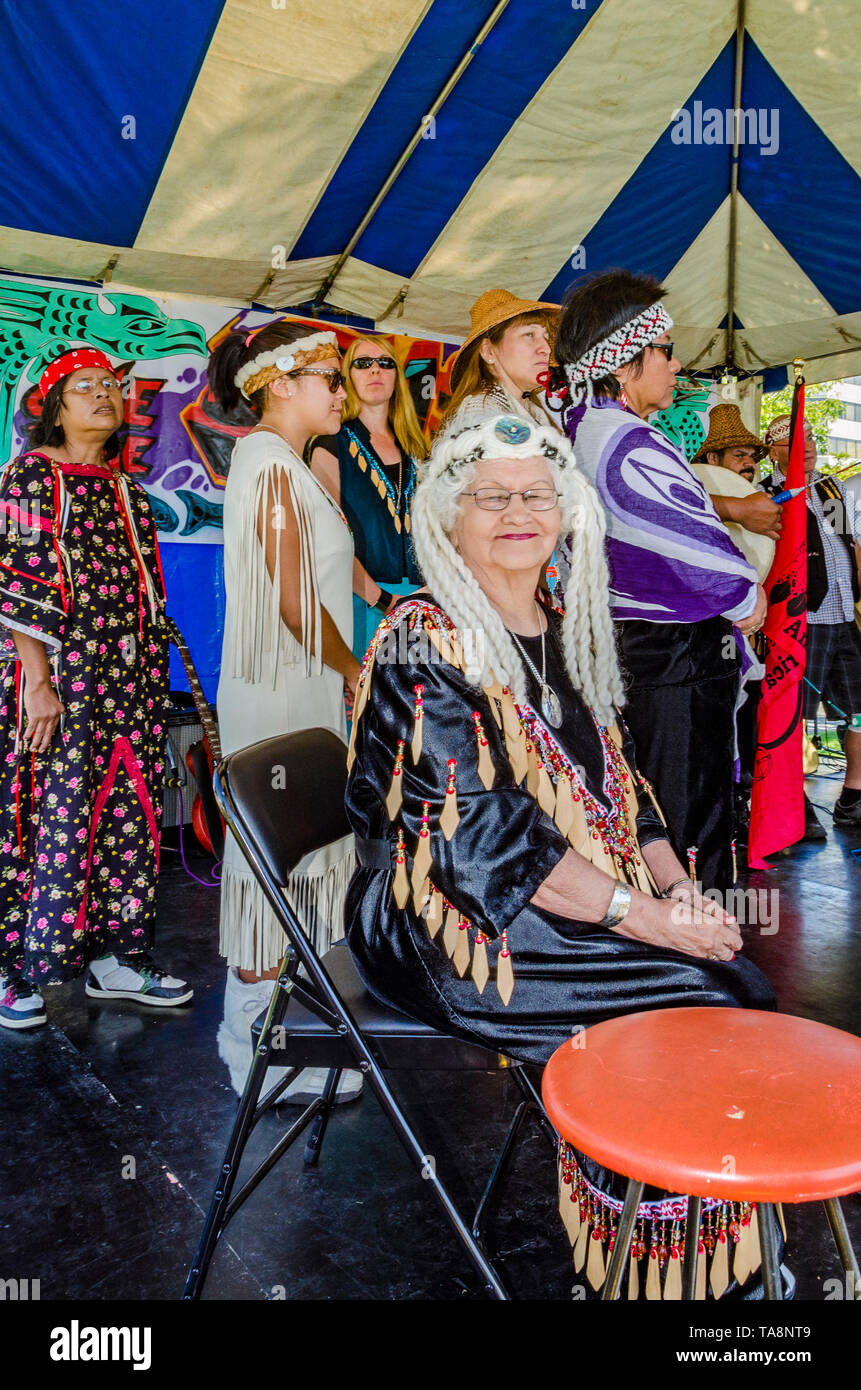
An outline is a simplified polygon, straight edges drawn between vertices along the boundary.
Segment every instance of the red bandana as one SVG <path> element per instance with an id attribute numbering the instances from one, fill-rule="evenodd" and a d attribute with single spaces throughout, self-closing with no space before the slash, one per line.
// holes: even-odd
<path id="1" fill-rule="evenodd" d="M 80 347 L 71 350 L 51 361 L 42 374 L 39 384 L 40 393 L 43 400 L 52 386 L 65 377 L 82 368 L 92 367 L 107 371 L 116 377 L 116 372 L 105 354 L 98 350 L 85 347 Z"/>

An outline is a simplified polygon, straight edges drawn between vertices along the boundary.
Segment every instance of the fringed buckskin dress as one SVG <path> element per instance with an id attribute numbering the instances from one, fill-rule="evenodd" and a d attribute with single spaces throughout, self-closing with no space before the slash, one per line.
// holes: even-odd
<path id="1" fill-rule="evenodd" d="M 554 866 L 571 846 L 612 878 L 656 892 L 640 847 L 667 834 L 649 785 L 638 772 L 631 738 L 619 723 L 603 728 L 571 684 L 563 659 L 558 613 L 548 611 L 547 673 L 562 705 L 563 725 L 554 731 L 541 719 L 538 687 L 528 673 L 529 703 L 518 706 L 507 688 L 481 689 L 467 680 L 459 635 L 447 615 L 428 597 L 406 598 L 382 623 L 365 659 L 354 720 L 346 811 L 356 835 L 357 866 L 347 894 L 347 939 L 360 973 L 372 994 L 408 1015 L 526 1062 L 541 1063 L 582 1027 L 630 1012 L 686 1005 L 774 1008 L 774 995 L 764 975 L 742 956 L 726 964 L 654 947 L 593 924 L 564 918 L 533 906 L 531 898 Z M 622 1181 L 563 1144 L 560 1149 L 563 1218 L 574 1245 L 575 1265 L 596 1289 L 603 1282 L 607 1247 L 622 1203 Z M 651 1298 L 675 1297 L 686 1199 L 654 1192 L 641 1205 L 629 1281 Z M 701 1239 L 712 1257 L 711 1290 L 716 1297 L 730 1284 L 727 1252 L 738 1235 L 738 1274 L 749 1272 L 753 1235 L 749 1208 L 706 1202 Z M 520 638 L 531 658 L 540 666 L 540 639 Z"/>
<path id="2" fill-rule="evenodd" d="M 246 435 L 234 447 L 224 500 L 226 617 L 217 706 L 223 754 L 272 736 L 314 727 L 329 727 L 347 742 L 343 677 L 320 660 L 321 605 L 326 608 L 346 645 L 351 646 L 353 542 L 345 516 L 322 485 L 281 437 L 267 430 Z M 277 964 L 284 951 L 284 934 L 234 839 L 226 833 L 220 917 L 220 948 L 229 965 L 261 973 Z M 311 924 L 317 950 L 324 951 L 343 934 L 343 900 L 354 864 L 352 835 L 299 862 L 289 882 L 292 899 L 303 920 Z M 305 641 L 300 645 L 281 619 L 279 585 L 269 576 L 257 527 L 260 510 L 278 508 L 282 482 L 287 489 L 299 530 L 302 618 Z M 280 548 L 275 560 L 275 575 L 279 572 Z"/>

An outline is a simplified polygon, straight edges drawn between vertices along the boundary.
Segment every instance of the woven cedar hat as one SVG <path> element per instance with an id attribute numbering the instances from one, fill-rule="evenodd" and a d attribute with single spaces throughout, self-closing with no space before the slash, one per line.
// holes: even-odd
<path id="1" fill-rule="evenodd" d="M 469 357 L 471 347 L 493 329 L 509 320 L 524 314 L 548 313 L 554 315 L 558 314 L 561 305 L 554 303 L 524 300 L 501 288 L 494 288 L 483 293 L 470 308 L 471 324 L 470 332 L 452 361 L 450 380 L 452 390 L 456 386 L 459 376 Z"/>
<path id="2" fill-rule="evenodd" d="M 718 452 L 731 447 L 746 447 L 755 449 L 757 461 L 765 456 L 768 451 L 766 445 L 743 424 L 738 406 L 730 404 L 719 404 L 713 407 L 709 417 L 709 430 L 705 440 L 692 462 L 706 463 L 708 451 Z"/>

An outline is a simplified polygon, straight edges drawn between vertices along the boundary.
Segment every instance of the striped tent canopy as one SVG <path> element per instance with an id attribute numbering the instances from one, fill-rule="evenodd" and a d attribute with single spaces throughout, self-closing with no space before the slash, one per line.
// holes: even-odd
<path id="1" fill-rule="evenodd" d="M 786 382 L 785 363 L 801 355 L 810 381 L 861 373 L 861 124 L 858 109 L 861 33 L 857 0 L 660 0 L 206 0 L 133 3 L 5 0 L 0 16 L 5 98 L 0 107 L 4 176 L 0 189 L 0 266 L 16 272 L 275 308 L 300 307 L 372 321 L 384 330 L 456 341 L 468 331 L 470 302 L 496 284 L 523 296 L 558 300 L 580 273 L 621 265 L 653 273 L 667 283 L 680 358 L 699 370 L 728 363 L 764 375 L 767 390 Z"/>

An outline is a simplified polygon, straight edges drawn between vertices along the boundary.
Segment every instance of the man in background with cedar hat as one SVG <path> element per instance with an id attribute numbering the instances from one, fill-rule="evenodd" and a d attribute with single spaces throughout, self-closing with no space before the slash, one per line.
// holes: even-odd
<path id="1" fill-rule="evenodd" d="M 732 524 L 754 534 L 766 536 L 776 541 L 781 528 L 780 507 L 755 487 L 757 463 L 767 454 L 767 446 L 743 424 L 738 406 L 730 404 L 718 404 L 710 411 L 708 436 L 692 461 L 695 465 L 728 470 L 746 483 L 747 487 L 732 485 L 710 472 L 704 481 L 718 516 L 727 524 Z M 740 538 L 731 532 L 738 545 Z"/>
<path id="2" fill-rule="evenodd" d="M 756 571 L 760 584 L 764 584 L 772 563 L 781 525 L 780 507 L 755 486 L 758 463 L 767 452 L 765 444 L 744 425 L 737 405 L 719 403 L 711 410 L 707 437 L 692 462 L 692 467 L 709 494 L 712 503 L 735 543 Z M 749 668 L 744 686 L 746 697 L 737 709 L 736 723 L 739 764 L 735 798 L 736 816 L 736 837 L 739 845 L 746 844 L 749 819 L 749 805 L 757 743 L 757 710 L 759 705 L 762 651 L 757 647 L 756 640 L 746 639 L 756 663 Z"/>

